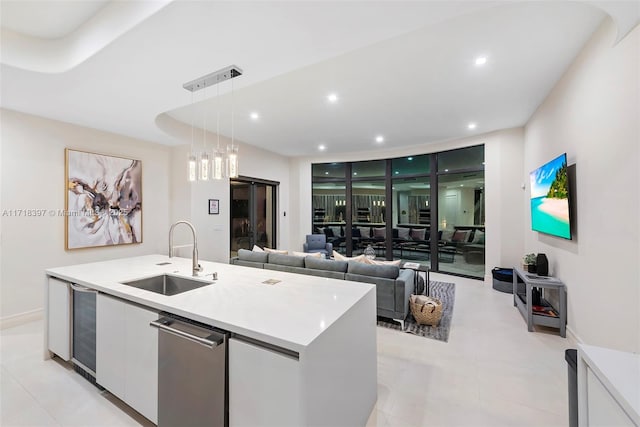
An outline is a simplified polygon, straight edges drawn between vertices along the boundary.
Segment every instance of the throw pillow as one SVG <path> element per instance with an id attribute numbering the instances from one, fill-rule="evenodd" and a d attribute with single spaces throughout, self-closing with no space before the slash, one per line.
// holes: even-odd
<path id="1" fill-rule="evenodd" d="M 442 241 L 451 242 L 453 237 L 454 231 L 450 230 L 443 230 L 442 229 L 441 238 Z"/>
<path id="2" fill-rule="evenodd" d="M 451 240 L 454 242 L 462 243 L 466 243 L 469 235 L 470 234 L 470 230 L 456 230 L 453 235 Z"/>
<path id="3" fill-rule="evenodd" d="M 335 237 L 333 231 L 330 227 L 325 227 L 324 229 L 324 233 L 327 238 L 331 237 Z"/>
<path id="4" fill-rule="evenodd" d="M 411 229 L 410 235 L 413 240 L 425 240 L 425 229 Z"/>
<path id="5" fill-rule="evenodd" d="M 256 245 L 254 245 L 252 249 L 253 252 L 265 252 L 262 248 Z"/>
<path id="6" fill-rule="evenodd" d="M 363 261 L 360 261 L 366 264 L 375 265 L 389 265 L 398 266 L 398 268 L 401 264 L 401 260 L 384 261 L 382 260 L 372 260 L 365 257 Z"/>
<path id="7" fill-rule="evenodd" d="M 408 240 L 409 238 L 410 229 L 408 228 L 398 228 L 398 238 L 405 240 Z"/>
<path id="8" fill-rule="evenodd" d="M 359 229 L 361 237 L 366 238 L 371 238 L 371 231 L 370 227 L 356 227 Z"/>
<path id="9" fill-rule="evenodd" d="M 352 237 L 355 238 L 360 238 L 362 237 L 360 229 L 356 227 L 355 226 L 352 230 Z"/>
<path id="10" fill-rule="evenodd" d="M 334 259 L 336 260 L 343 261 L 347 261 L 366 262 L 363 260 L 367 258 L 363 255 L 361 255 L 354 257 L 347 257 L 339 253 L 334 250 L 332 254 Z"/>
<path id="11" fill-rule="evenodd" d="M 320 258 L 324 258 L 324 254 L 320 253 L 322 252 L 310 253 L 300 252 L 292 251 L 291 254 L 292 256 L 303 257 L 307 257 L 307 256 Z"/>
<path id="12" fill-rule="evenodd" d="M 270 253 L 282 254 L 286 254 L 289 252 L 286 250 L 280 250 L 268 248 L 265 247 L 264 250 L 265 252 Z"/>
<path id="13" fill-rule="evenodd" d="M 373 235 L 372 237 L 376 238 L 378 237 L 385 238 L 386 232 L 386 228 L 382 227 L 375 227 L 373 230 Z"/>
<path id="14" fill-rule="evenodd" d="M 484 244 L 485 238 L 485 232 L 478 230 L 476 230 L 472 241 L 471 243 L 474 244 Z"/>
<path id="15" fill-rule="evenodd" d="M 333 236 L 331 237 L 340 237 L 342 236 L 341 227 L 339 226 L 332 226 L 328 227 L 332 230 Z"/>

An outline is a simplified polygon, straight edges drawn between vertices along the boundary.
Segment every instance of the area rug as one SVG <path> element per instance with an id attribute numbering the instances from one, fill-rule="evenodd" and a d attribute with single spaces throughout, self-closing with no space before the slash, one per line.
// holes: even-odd
<path id="1" fill-rule="evenodd" d="M 405 321 L 405 328 L 404 332 L 411 333 L 416 335 L 447 342 L 449 335 L 455 297 L 455 284 L 453 283 L 430 281 L 430 296 L 439 299 L 443 304 L 443 314 L 440 323 L 436 326 L 421 325 L 417 324 L 415 319 L 410 311 Z M 399 322 L 389 318 L 378 317 L 377 324 L 379 326 L 401 331 L 401 326 Z"/>

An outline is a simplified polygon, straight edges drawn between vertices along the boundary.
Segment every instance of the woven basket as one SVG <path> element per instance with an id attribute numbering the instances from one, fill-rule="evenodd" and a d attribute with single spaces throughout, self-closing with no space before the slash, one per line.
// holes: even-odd
<path id="1" fill-rule="evenodd" d="M 437 326 L 441 319 L 443 310 L 442 302 L 439 300 L 431 297 L 419 295 L 410 295 L 410 308 L 413 316 L 418 324 L 425 325 Z"/>

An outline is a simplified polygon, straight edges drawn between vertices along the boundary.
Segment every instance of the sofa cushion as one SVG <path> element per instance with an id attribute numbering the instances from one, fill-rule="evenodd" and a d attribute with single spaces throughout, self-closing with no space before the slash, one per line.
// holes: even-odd
<path id="1" fill-rule="evenodd" d="M 410 229 L 408 228 L 399 228 L 397 229 L 398 233 L 398 238 L 405 240 L 408 240 L 409 238 Z"/>
<path id="2" fill-rule="evenodd" d="M 302 257 L 324 258 L 326 256 L 321 252 L 312 252 L 314 253 L 306 252 L 302 252 L 292 251 L 290 254 L 291 256 Z"/>
<path id="3" fill-rule="evenodd" d="M 347 271 L 348 263 L 345 261 L 335 260 L 319 259 L 310 257 L 305 259 L 305 267 L 309 269 L 321 270 L 339 272 L 343 273 Z"/>
<path id="4" fill-rule="evenodd" d="M 286 250 L 281 250 L 273 249 L 265 247 L 264 250 L 264 252 L 268 253 L 277 254 L 283 254 L 285 255 L 289 252 Z"/>
<path id="5" fill-rule="evenodd" d="M 484 232 L 480 230 L 476 230 L 474 234 L 474 235 L 473 239 L 471 243 L 474 244 L 485 244 L 485 232 Z"/>
<path id="6" fill-rule="evenodd" d="M 384 227 L 374 227 L 373 230 L 373 236 L 371 237 L 378 238 L 385 238 L 386 234 L 386 228 Z"/>
<path id="7" fill-rule="evenodd" d="M 359 255 L 354 257 L 347 257 L 339 253 L 334 250 L 332 254 L 334 260 L 347 261 L 356 261 L 363 262 L 364 257 L 365 258 L 364 254 Z"/>
<path id="8" fill-rule="evenodd" d="M 417 240 L 421 241 L 425 240 L 426 229 L 422 228 L 412 228 L 410 232 L 411 237 L 413 240 Z"/>
<path id="9" fill-rule="evenodd" d="M 453 230 L 442 230 L 440 240 L 447 242 L 451 242 L 454 232 Z"/>
<path id="10" fill-rule="evenodd" d="M 295 267 L 304 267 L 304 263 L 305 259 L 304 257 L 299 257 L 290 255 L 275 253 L 268 253 L 268 263 L 272 264 Z"/>
<path id="11" fill-rule="evenodd" d="M 342 235 L 342 227 L 338 226 L 329 226 L 331 227 L 327 227 L 332 230 L 333 236 L 334 237 L 341 237 Z"/>
<path id="12" fill-rule="evenodd" d="M 399 259 L 397 260 L 387 261 L 371 259 L 365 257 L 363 261 L 365 264 L 374 265 L 387 265 L 400 266 L 402 262 L 403 261 Z"/>
<path id="13" fill-rule="evenodd" d="M 396 279 L 399 274 L 399 266 L 383 265 L 373 265 L 350 261 L 348 264 L 348 268 L 347 272 L 351 274 L 383 278 L 392 279 Z"/>
<path id="14" fill-rule="evenodd" d="M 467 243 L 469 235 L 471 234 L 471 230 L 456 230 L 453 235 L 451 239 L 452 242 L 463 243 Z"/>
<path id="15" fill-rule="evenodd" d="M 268 253 L 264 252 L 251 251 L 246 249 L 238 249 L 238 256 L 239 260 L 246 261 L 256 262 L 261 263 L 266 263 L 268 260 Z"/>
<path id="16" fill-rule="evenodd" d="M 371 228 L 369 227 L 357 227 L 360 232 L 361 237 L 366 238 L 371 238 Z"/>

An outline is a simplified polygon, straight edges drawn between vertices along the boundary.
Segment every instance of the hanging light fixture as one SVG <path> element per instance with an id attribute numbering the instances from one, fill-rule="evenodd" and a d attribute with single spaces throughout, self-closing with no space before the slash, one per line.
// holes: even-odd
<path id="1" fill-rule="evenodd" d="M 231 145 L 227 147 L 227 151 L 228 173 L 229 178 L 238 178 L 238 147 L 234 145 L 234 85 L 232 79 L 231 84 Z"/>
<path id="2" fill-rule="evenodd" d="M 192 91 L 191 98 L 192 119 L 191 128 L 191 148 L 188 160 L 188 178 L 189 182 L 195 182 L 197 179 L 197 158 L 194 152 L 194 118 L 195 114 L 194 103 L 194 96 Z"/>
<path id="3" fill-rule="evenodd" d="M 217 117 L 216 122 L 217 146 L 213 151 L 212 172 L 212 178 L 217 180 L 221 180 L 223 178 L 224 172 L 223 170 L 224 164 L 223 154 L 220 148 L 220 129 L 219 131 L 220 116 L 219 85 L 218 87 L 217 85 L 216 102 Z"/>
<path id="4" fill-rule="evenodd" d="M 207 181 L 209 178 L 209 169 L 210 163 L 209 156 L 207 152 L 206 143 L 206 136 L 207 132 L 206 127 L 206 108 L 203 107 L 203 147 L 202 151 L 200 155 L 199 179 L 202 181 Z M 206 100 L 206 85 L 205 90 L 203 98 Z"/>
<path id="5" fill-rule="evenodd" d="M 198 159 L 194 151 L 193 143 L 194 139 L 194 124 L 192 119 L 192 139 L 191 152 L 188 163 L 188 178 L 190 182 L 198 180 L 222 179 L 224 174 L 223 170 L 225 162 L 223 157 L 223 153 L 220 147 L 219 134 L 220 136 L 219 125 L 220 112 L 219 105 L 219 87 L 216 95 L 218 107 L 217 116 L 217 138 L 218 142 L 217 147 L 213 152 L 213 159 L 210 158 L 206 148 L 206 112 L 205 110 L 203 121 L 203 150 Z M 192 106 L 193 108 L 193 92 L 215 85 L 222 82 L 239 76 L 243 73 L 241 69 L 234 65 L 232 65 L 219 70 L 199 78 L 183 84 L 183 88 L 192 92 Z M 234 178 L 238 176 L 238 148 L 234 143 L 233 80 L 232 83 L 231 145 L 227 147 L 227 157 L 226 161 L 229 177 Z M 195 117 L 195 110 L 192 108 L 192 117 Z"/>

